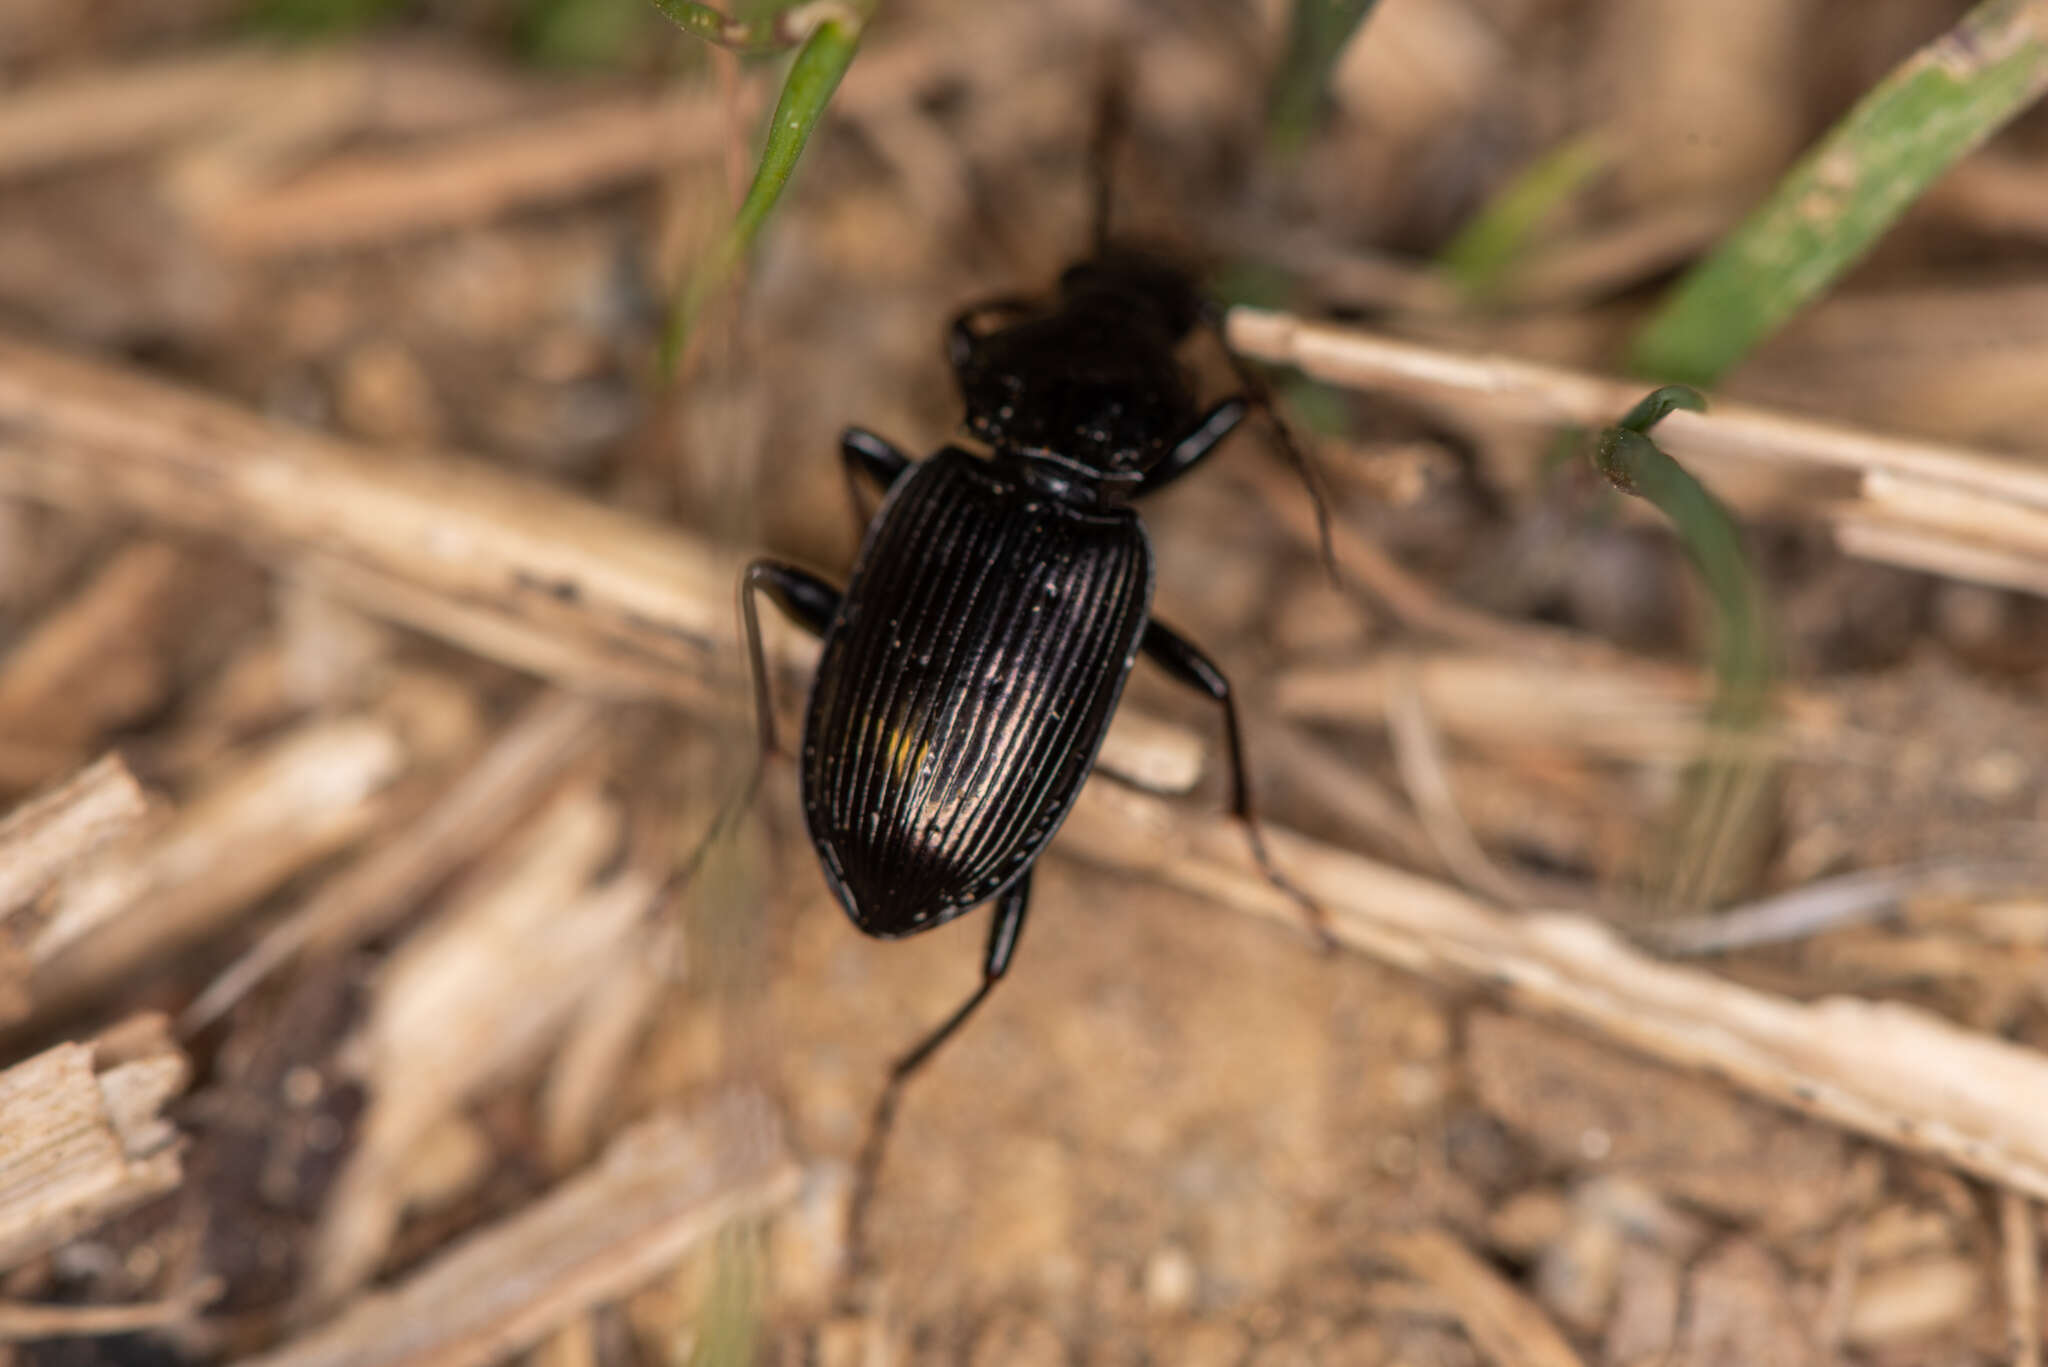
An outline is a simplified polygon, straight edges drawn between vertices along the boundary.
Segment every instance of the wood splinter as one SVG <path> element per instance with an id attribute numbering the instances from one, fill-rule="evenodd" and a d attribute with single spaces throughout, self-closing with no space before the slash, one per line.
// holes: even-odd
<path id="1" fill-rule="evenodd" d="M 0 1272 L 65 1243 L 119 1213 L 175 1188 L 182 1178 L 178 1130 L 160 1115 L 163 1105 L 189 1081 L 189 1062 L 171 1040 L 165 1018 L 153 1013 L 134 1016 L 91 1041 L 63 1043 L 0 1073 Z"/>

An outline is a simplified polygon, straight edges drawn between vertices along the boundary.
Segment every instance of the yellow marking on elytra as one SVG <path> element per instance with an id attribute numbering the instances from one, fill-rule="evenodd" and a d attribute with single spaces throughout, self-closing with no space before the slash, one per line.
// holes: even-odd
<path id="1" fill-rule="evenodd" d="M 907 784 L 921 767 L 931 748 L 930 738 L 920 740 L 910 728 L 901 725 L 884 723 L 884 753 L 892 776 L 897 782 Z"/>

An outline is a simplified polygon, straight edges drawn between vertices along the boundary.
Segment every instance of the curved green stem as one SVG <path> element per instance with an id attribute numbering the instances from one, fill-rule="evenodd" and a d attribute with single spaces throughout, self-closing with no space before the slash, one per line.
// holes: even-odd
<path id="1" fill-rule="evenodd" d="M 1692 909 L 1711 899 L 1732 858 L 1757 837 L 1756 824 L 1772 780 L 1773 764 L 1758 740 L 1767 718 L 1774 673 L 1772 635 L 1763 590 L 1743 548 L 1739 527 L 1722 503 L 1653 441 L 1649 431 L 1673 410 L 1705 411 L 1705 400 L 1691 388 L 1675 385 L 1654 391 L 1600 436 L 1595 459 L 1599 470 L 1621 491 L 1647 499 L 1669 518 L 1714 604 L 1717 617 L 1714 654 L 1715 698 L 1710 712 L 1711 740 L 1689 781 L 1663 888 L 1670 907 Z"/>

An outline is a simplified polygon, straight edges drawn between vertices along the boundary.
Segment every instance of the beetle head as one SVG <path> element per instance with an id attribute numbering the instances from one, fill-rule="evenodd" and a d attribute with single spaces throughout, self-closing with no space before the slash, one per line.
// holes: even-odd
<path id="1" fill-rule="evenodd" d="M 1139 252 L 1119 250 L 1083 261 L 1063 273 L 1058 301 L 1047 310 L 976 336 L 954 356 L 970 431 L 1000 454 L 1045 458 L 1102 475 L 1128 476 L 1157 464 L 1198 420 L 1193 397 L 1175 354 L 1179 342 L 1199 319 L 1204 303 L 1185 274 Z"/>

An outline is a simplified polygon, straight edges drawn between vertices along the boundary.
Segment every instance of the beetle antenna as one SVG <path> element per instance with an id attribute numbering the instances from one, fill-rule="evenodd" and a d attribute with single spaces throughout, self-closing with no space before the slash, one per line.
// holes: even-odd
<path id="1" fill-rule="evenodd" d="M 1112 41 L 1106 44 L 1102 54 L 1093 131 L 1089 153 L 1091 201 L 1091 254 L 1101 256 L 1109 245 L 1113 198 L 1115 150 L 1126 138 L 1129 129 L 1128 70 L 1123 45 Z"/>
<path id="2" fill-rule="evenodd" d="M 1327 479 L 1278 409 L 1266 377 L 1230 347 L 1224 335 L 1220 310 L 1212 304 L 1204 310 L 1204 321 L 1217 340 L 1247 400 L 1262 412 L 1284 459 L 1294 468 L 1311 500 L 1316 522 L 1319 556 L 1332 585 L 1343 585 L 1334 548 Z"/>

